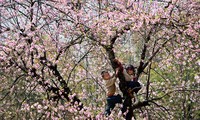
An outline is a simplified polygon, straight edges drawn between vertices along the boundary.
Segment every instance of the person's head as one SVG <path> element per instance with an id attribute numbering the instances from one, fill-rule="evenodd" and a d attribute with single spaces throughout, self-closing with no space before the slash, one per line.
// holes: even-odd
<path id="1" fill-rule="evenodd" d="M 133 65 L 130 64 L 126 66 L 126 72 L 130 75 L 134 75 L 135 73 L 135 69 Z"/>
<path id="2" fill-rule="evenodd" d="M 111 76 L 110 75 L 108 71 L 105 70 L 101 72 L 101 75 L 104 80 L 109 80 Z"/>

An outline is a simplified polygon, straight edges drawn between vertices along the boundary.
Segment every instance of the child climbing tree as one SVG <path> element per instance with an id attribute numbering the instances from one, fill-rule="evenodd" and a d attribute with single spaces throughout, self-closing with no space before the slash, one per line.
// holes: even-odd
<path id="1" fill-rule="evenodd" d="M 130 54 L 137 54 L 137 59 L 134 63 L 137 69 L 135 75 L 136 79 L 141 79 L 144 84 L 142 98 L 138 103 L 132 103 L 131 98 L 128 94 L 124 75 L 120 71 L 118 75 L 120 90 L 125 98 L 128 106 L 128 113 L 124 116 L 128 120 L 141 117 L 152 119 L 161 118 L 174 119 L 178 119 L 182 116 L 189 119 L 198 119 L 198 102 L 200 101 L 198 97 L 199 87 L 199 32 L 199 4 L 198 0 L 144 0 L 87 0 L 0 0 L 0 71 L 1 79 L 0 114 L 3 119 L 31 119 L 35 118 L 42 119 L 75 119 L 104 119 L 102 113 L 104 104 L 103 99 L 103 89 L 99 80 L 99 69 L 105 64 L 110 64 L 114 71 L 117 68 L 116 59 L 123 59 Z M 135 48 L 137 52 L 130 49 L 123 51 L 128 44 L 125 36 L 135 44 L 128 47 Z M 110 117 L 122 119 L 119 115 L 111 113 Z M 146 80 L 142 75 L 145 70 Z M 83 62 L 87 58 L 87 63 Z M 178 113 L 172 112 L 177 110 Z M 94 106 L 94 102 L 98 103 Z"/>

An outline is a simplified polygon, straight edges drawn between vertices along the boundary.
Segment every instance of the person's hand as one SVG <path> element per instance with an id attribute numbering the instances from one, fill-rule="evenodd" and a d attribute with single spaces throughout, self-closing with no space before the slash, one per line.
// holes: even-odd
<path id="1" fill-rule="evenodd" d="M 118 64 L 120 64 L 119 60 L 115 59 L 112 61 Z"/>
<path id="2" fill-rule="evenodd" d="M 133 93 L 133 89 L 129 88 L 127 91 L 130 97 L 133 98 L 134 97 Z"/>
<path id="3" fill-rule="evenodd" d="M 116 71 L 115 76 L 118 77 L 119 69 L 120 68 L 116 68 Z"/>
<path id="4" fill-rule="evenodd" d="M 126 91 L 128 91 L 128 93 L 130 93 L 134 90 L 130 88 Z"/>

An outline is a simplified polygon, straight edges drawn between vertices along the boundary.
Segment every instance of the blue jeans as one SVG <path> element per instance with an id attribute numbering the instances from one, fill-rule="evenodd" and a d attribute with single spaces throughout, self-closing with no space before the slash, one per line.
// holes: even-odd
<path id="1" fill-rule="evenodd" d="M 138 93 L 138 92 L 141 88 L 141 86 L 139 82 L 135 81 L 128 81 L 127 84 L 128 84 L 128 88 L 133 89 L 133 92 Z"/>
<path id="2" fill-rule="evenodd" d="M 135 81 L 127 81 L 127 85 L 128 89 L 132 89 L 133 90 L 132 93 L 132 95 L 134 91 L 137 95 L 138 92 L 141 88 L 141 86 L 139 82 Z M 133 103 L 131 101 L 131 98 L 127 98 L 129 97 L 125 98 L 123 105 L 122 112 L 123 113 L 127 111 L 127 107 L 131 106 L 132 105 L 129 103 Z"/>
<path id="3" fill-rule="evenodd" d="M 119 95 L 115 95 L 107 97 L 107 103 L 105 113 L 106 117 L 107 116 L 111 114 L 111 110 L 114 109 L 115 105 L 118 103 L 122 103 L 122 97 L 118 94 Z"/>

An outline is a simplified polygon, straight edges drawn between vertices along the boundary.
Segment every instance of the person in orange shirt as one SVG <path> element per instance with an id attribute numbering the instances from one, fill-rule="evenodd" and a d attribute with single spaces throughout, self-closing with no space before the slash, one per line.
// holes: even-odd
<path id="1" fill-rule="evenodd" d="M 108 116 L 111 114 L 111 110 L 114 109 L 115 105 L 118 103 L 122 103 L 122 99 L 121 95 L 117 94 L 119 95 L 115 95 L 116 90 L 116 86 L 115 83 L 117 78 L 115 74 L 112 77 L 108 71 L 105 70 L 101 72 L 101 75 L 104 81 L 104 83 L 106 90 L 107 100 L 106 98 L 107 102 L 107 103 L 105 111 L 105 115 Z"/>

